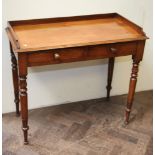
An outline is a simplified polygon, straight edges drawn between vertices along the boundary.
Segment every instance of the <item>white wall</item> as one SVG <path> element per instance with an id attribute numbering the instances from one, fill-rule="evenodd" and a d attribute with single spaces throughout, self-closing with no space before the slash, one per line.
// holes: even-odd
<path id="1" fill-rule="evenodd" d="M 10 56 L 9 52 L 8 41 L 4 29 L 6 26 L 6 21 L 11 20 L 15 20 L 35 18 L 42 18 L 63 16 L 82 15 L 87 14 L 104 13 L 117 12 L 128 18 L 143 27 L 145 32 L 150 38 L 146 44 L 144 58 L 140 66 L 139 78 L 136 91 L 139 91 L 152 89 L 152 51 L 152 0 L 115 0 L 78 0 L 32 0 L 5 0 L 3 3 L 3 113 L 15 111 L 12 81 L 11 72 Z M 90 61 L 56 65 L 30 68 L 28 76 L 28 90 L 29 108 L 34 108 L 77 101 L 103 97 L 106 95 L 107 65 L 107 60 L 99 60 L 97 61 Z M 116 60 L 114 72 L 112 95 L 125 94 L 128 90 L 129 80 L 131 69 L 131 57 L 126 57 L 122 58 L 117 58 Z"/>

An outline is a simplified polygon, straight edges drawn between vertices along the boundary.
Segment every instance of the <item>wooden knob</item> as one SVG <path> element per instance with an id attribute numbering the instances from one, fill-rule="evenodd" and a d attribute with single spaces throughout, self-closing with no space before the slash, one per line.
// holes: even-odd
<path id="1" fill-rule="evenodd" d="M 115 48 L 111 48 L 109 49 L 113 52 L 116 52 L 118 50 Z"/>
<path id="2" fill-rule="evenodd" d="M 57 52 L 56 54 L 55 52 L 54 57 L 56 59 L 60 58 L 60 56 Z"/>

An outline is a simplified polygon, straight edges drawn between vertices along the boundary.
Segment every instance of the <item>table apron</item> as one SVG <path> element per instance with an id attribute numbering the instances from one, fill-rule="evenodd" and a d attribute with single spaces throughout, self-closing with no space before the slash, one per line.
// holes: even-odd
<path id="1" fill-rule="evenodd" d="M 27 53 L 27 64 L 29 67 L 33 66 L 37 66 L 53 64 L 66 63 L 70 62 L 83 61 L 89 60 L 102 59 L 106 58 L 124 56 L 129 55 L 133 55 L 136 53 L 137 49 L 137 43 L 135 40 L 134 42 L 120 43 L 111 44 L 103 45 L 99 45 L 80 47 L 76 47 L 60 49 L 57 49 L 45 51 L 41 51 L 31 52 Z"/>

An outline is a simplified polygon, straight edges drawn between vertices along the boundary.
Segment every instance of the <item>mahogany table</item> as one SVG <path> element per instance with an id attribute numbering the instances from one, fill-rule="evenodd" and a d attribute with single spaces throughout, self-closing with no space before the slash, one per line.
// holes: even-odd
<path id="1" fill-rule="evenodd" d="M 144 50 L 145 42 L 147 38 L 141 27 L 138 26 L 115 12 L 110 14 L 102 14 L 81 16 L 69 17 L 57 18 L 41 19 L 29 20 L 13 21 L 9 21 L 6 30 L 10 43 L 10 48 L 12 65 L 12 69 L 14 89 L 15 100 L 16 108 L 16 114 L 19 115 L 19 100 L 21 107 L 22 127 L 24 135 L 24 144 L 28 144 L 28 112 L 27 89 L 27 84 L 26 80 L 28 67 L 44 65 L 64 63 L 79 61 L 91 60 L 98 59 L 109 58 L 108 69 L 107 92 L 107 98 L 109 98 L 110 94 L 113 72 L 115 57 L 121 56 L 132 55 L 133 63 L 129 87 L 127 102 L 126 112 L 125 123 L 128 123 L 134 96 L 137 79 L 138 67 L 139 63 L 142 59 Z"/>

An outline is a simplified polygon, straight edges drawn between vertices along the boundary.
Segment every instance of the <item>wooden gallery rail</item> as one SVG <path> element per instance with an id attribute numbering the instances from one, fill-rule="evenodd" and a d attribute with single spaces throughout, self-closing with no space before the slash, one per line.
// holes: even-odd
<path id="1" fill-rule="evenodd" d="M 110 14 L 102 14 L 81 16 L 69 17 L 57 18 L 41 19 L 29 20 L 13 21 L 9 21 L 6 30 L 10 43 L 10 48 L 12 65 L 12 69 L 14 89 L 15 100 L 16 108 L 16 114 L 19 115 L 19 101 L 21 105 L 22 128 L 24 135 L 24 143 L 28 145 L 28 117 L 27 84 L 26 80 L 28 72 L 27 73 L 28 67 L 35 66 L 54 64 L 65 63 L 79 61 L 91 60 L 98 59 L 109 58 L 108 70 L 107 91 L 107 98 L 111 97 L 110 96 L 111 85 L 113 72 L 115 57 L 121 56 L 132 55 L 133 63 L 128 95 L 125 120 L 125 123 L 128 123 L 134 96 L 137 79 L 138 67 L 139 63 L 142 59 L 144 50 L 145 42 L 147 38 L 141 27 L 138 26 L 115 12 Z"/>

